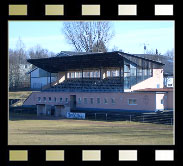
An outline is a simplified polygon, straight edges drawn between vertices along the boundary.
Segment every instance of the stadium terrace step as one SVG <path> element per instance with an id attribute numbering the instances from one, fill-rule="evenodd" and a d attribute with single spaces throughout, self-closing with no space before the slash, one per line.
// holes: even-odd
<path id="1" fill-rule="evenodd" d="M 68 79 L 64 81 L 63 82 L 51 87 L 44 90 L 43 91 L 55 92 L 56 91 L 91 91 L 104 92 L 111 91 L 109 92 L 116 91 L 122 91 L 123 89 L 121 81 L 119 77 L 116 77 L 112 78 L 105 78 L 101 80 L 100 78 L 82 78 Z"/>

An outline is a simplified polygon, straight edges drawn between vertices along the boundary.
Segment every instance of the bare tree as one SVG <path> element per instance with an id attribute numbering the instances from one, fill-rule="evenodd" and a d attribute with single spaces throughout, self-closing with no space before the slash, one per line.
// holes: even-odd
<path id="1" fill-rule="evenodd" d="M 107 48 L 103 42 L 104 41 L 100 41 L 96 43 L 94 43 L 92 50 L 92 52 L 107 52 Z"/>
<path id="2" fill-rule="evenodd" d="M 42 48 L 40 45 L 37 45 L 33 47 L 28 50 L 28 54 L 30 59 L 36 59 L 43 58 L 54 57 L 55 55 L 55 53 L 51 52 L 46 49 Z M 34 64 L 33 66 L 32 64 L 32 68 L 35 68 Z"/>
<path id="3" fill-rule="evenodd" d="M 167 51 L 164 55 L 172 59 L 174 58 L 174 49 L 170 49 L 172 50 L 167 50 Z"/>
<path id="4" fill-rule="evenodd" d="M 18 87 L 22 81 L 27 81 L 29 80 L 27 75 L 25 75 L 24 68 L 24 66 L 28 63 L 26 62 L 27 56 L 25 48 L 25 45 L 21 39 L 19 38 L 17 41 L 15 50 L 9 49 L 9 86 L 10 88 L 14 87 Z"/>
<path id="5" fill-rule="evenodd" d="M 31 59 L 46 58 L 50 57 L 49 56 L 48 53 L 49 55 L 49 51 L 47 49 L 43 49 L 40 45 L 36 45 L 36 46 L 31 48 L 28 50 L 28 54 L 30 58 Z"/>
<path id="6" fill-rule="evenodd" d="M 115 44 L 111 50 L 111 51 L 115 51 L 126 52 L 122 49 L 119 49 Z"/>
<path id="7" fill-rule="evenodd" d="M 106 45 L 114 35 L 114 33 L 112 30 L 112 26 L 110 22 L 104 21 L 88 21 L 90 22 L 82 21 L 78 22 L 74 21 L 75 22 L 64 22 L 63 25 L 63 31 L 65 35 L 66 38 L 71 45 L 73 45 L 76 51 L 81 52 L 85 51 L 86 52 L 94 52 L 93 49 L 94 47 L 96 52 L 98 50 L 100 49 L 96 49 L 96 46 L 102 46 L 98 43 L 103 43 L 103 44 L 106 48 Z"/>

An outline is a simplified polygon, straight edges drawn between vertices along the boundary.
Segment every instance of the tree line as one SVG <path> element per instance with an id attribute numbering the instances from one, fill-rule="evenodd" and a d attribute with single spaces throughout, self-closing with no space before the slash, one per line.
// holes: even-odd
<path id="1" fill-rule="evenodd" d="M 31 86 L 29 85 L 30 81 L 30 75 L 26 73 L 35 67 L 27 62 L 27 59 L 31 59 L 46 58 L 55 56 L 56 55 L 52 52 L 48 51 L 48 50 L 43 48 L 39 45 L 37 45 L 33 47 L 28 50 L 25 49 L 25 45 L 21 39 L 18 39 L 15 49 L 9 49 L 9 53 L 8 51 L 9 57 L 9 89 L 22 88 Z"/>

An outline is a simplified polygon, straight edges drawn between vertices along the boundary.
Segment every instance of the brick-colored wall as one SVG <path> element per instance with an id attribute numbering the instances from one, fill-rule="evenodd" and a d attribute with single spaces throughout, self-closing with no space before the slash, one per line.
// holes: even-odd
<path id="1" fill-rule="evenodd" d="M 84 93 L 58 92 L 36 92 L 31 94 L 29 98 L 24 102 L 24 105 L 28 105 L 45 104 L 54 105 L 61 104 L 60 101 L 61 96 L 62 98 L 62 104 L 66 104 L 65 99 L 66 97 L 70 102 L 70 95 L 76 95 L 76 103 L 77 103 L 76 107 L 79 108 L 88 108 L 107 109 L 111 109 L 132 110 L 145 110 L 154 111 L 156 110 L 156 106 L 155 102 L 156 98 L 155 97 L 156 93 L 152 92 L 143 92 L 145 93 L 139 92 L 135 92 L 115 93 Z M 134 105 L 129 105 L 128 100 L 130 99 L 136 99 L 136 104 Z M 84 103 L 84 98 L 87 98 L 87 104 Z M 97 98 L 100 98 L 100 104 L 97 103 Z M 52 100 L 52 102 L 48 101 L 49 96 L 50 98 L 51 96 Z M 37 97 L 41 97 L 41 101 L 39 102 Z M 103 103 L 105 98 L 107 99 L 107 103 Z M 46 103 L 44 100 L 43 102 L 43 97 L 46 97 Z M 78 103 L 79 98 L 81 98 L 81 103 Z M 91 98 L 93 98 L 93 105 L 91 102 Z M 112 99 L 114 99 L 115 103 L 112 103 Z M 56 96 L 56 103 L 54 100 Z"/>
<path id="2" fill-rule="evenodd" d="M 131 91 L 132 91 L 140 89 L 151 88 L 157 88 L 157 84 L 159 84 L 159 88 L 163 88 L 163 69 L 153 69 L 153 77 L 151 77 L 131 87 Z"/>

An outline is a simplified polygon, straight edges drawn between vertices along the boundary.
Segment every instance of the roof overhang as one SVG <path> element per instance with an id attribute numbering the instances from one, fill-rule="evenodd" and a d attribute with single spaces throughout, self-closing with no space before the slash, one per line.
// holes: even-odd
<path id="1" fill-rule="evenodd" d="M 28 59 L 27 61 L 32 64 L 42 69 L 52 73 L 56 73 L 58 72 L 71 70 L 82 69 L 100 68 L 113 67 L 119 67 L 123 65 L 124 61 L 124 59 L 128 59 L 130 61 L 134 63 L 138 62 L 137 61 L 136 59 L 140 59 L 144 61 L 145 62 L 153 62 L 151 63 L 158 66 L 155 67 L 162 67 L 164 64 L 143 58 L 139 58 L 139 57 L 124 53 L 120 52 L 107 52 L 105 53 L 97 53 L 80 55 L 68 56 L 55 57 L 38 59 Z"/>

